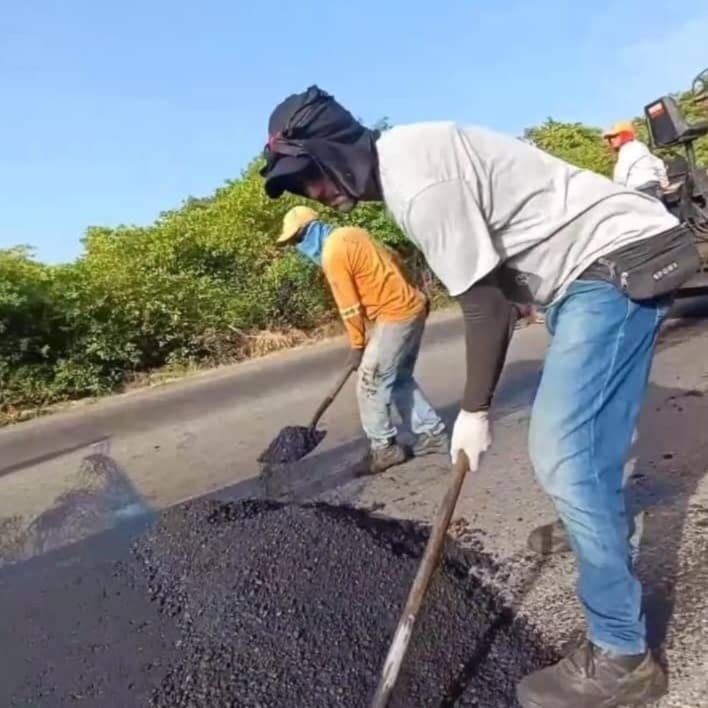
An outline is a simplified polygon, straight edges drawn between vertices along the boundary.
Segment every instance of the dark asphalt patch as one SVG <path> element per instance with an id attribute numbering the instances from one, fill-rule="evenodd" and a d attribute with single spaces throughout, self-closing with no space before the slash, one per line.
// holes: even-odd
<path id="1" fill-rule="evenodd" d="M 284 464 L 298 461 L 314 450 L 325 437 L 326 431 L 304 426 L 287 426 L 281 430 L 257 459 L 260 463 L 271 464 Z"/>
<path id="2" fill-rule="evenodd" d="M 361 512 L 323 506 L 303 507 L 258 501 L 227 504 L 203 500 L 170 509 L 132 543 L 116 540 L 116 533 L 87 541 L 0 571 L 0 602 L 5 616 L 0 641 L 0 705 L 44 708 L 138 706 L 209 708 L 223 706 L 302 708 L 368 706 L 396 623 L 413 579 L 427 534 L 414 524 L 380 520 Z M 407 655 L 392 706 L 459 706 L 493 708 L 515 706 L 514 687 L 523 674 L 556 658 L 521 620 L 517 619 L 458 562 L 449 559 L 435 579 Z M 480 552 L 472 551 L 473 562 L 490 564 Z"/>

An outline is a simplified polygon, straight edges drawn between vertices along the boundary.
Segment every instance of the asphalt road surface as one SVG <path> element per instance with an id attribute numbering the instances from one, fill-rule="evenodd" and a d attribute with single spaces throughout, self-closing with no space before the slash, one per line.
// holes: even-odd
<path id="1" fill-rule="evenodd" d="M 350 381 L 323 421 L 328 433 L 320 447 L 303 463 L 259 477 L 255 458 L 281 427 L 307 421 L 346 357 L 342 342 L 334 342 L 224 370 L 148 392 L 135 393 L 0 432 L 0 594 L 6 625 L 1 638 L 0 705 L 364 705 L 415 569 L 420 522 L 429 522 L 444 491 L 450 465 L 444 456 L 416 460 L 376 478 L 355 477 L 364 453 Z M 571 556 L 539 561 L 525 552 L 525 537 L 534 525 L 554 519 L 551 507 L 534 482 L 524 447 L 529 411 L 547 340 L 543 327 L 531 326 L 515 335 L 494 413 L 495 444 L 477 475 L 467 480 L 456 514 L 448 567 L 438 583 L 398 698 L 400 705 L 512 705 L 513 680 L 533 666 L 548 660 L 583 622 L 574 594 L 575 570 Z M 708 626 L 708 492 L 707 379 L 708 323 L 703 302 L 683 303 L 662 336 L 648 400 L 628 471 L 628 494 L 638 522 L 639 569 L 644 581 L 652 638 L 671 674 L 670 695 L 659 705 L 680 708 L 708 707 L 705 690 Z M 418 375 L 434 403 L 451 420 L 462 381 L 462 347 L 459 317 L 441 314 L 429 326 Z M 276 510 L 239 504 L 238 500 L 267 496 L 290 504 Z M 336 511 L 303 510 L 292 502 L 321 502 Z M 364 510 L 356 524 L 339 506 Z M 374 516 L 398 520 L 399 524 L 374 522 Z M 503 661 L 507 680 L 494 670 Z M 206 494 L 211 499 L 179 504 Z"/>

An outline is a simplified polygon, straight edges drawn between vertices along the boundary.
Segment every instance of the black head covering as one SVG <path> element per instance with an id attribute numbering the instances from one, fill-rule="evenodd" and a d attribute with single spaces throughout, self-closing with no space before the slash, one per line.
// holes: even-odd
<path id="1" fill-rule="evenodd" d="M 376 164 L 375 142 L 380 132 L 368 129 L 360 123 L 329 94 L 314 85 L 302 93 L 291 95 L 278 105 L 271 114 L 268 127 L 269 139 L 264 151 L 266 166 L 260 171 L 265 180 L 265 191 L 272 198 L 278 198 L 285 190 L 298 192 L 298 177 L 315 166 L 335 182 L 339 188 L 355 199 L 362 199 Z"/>

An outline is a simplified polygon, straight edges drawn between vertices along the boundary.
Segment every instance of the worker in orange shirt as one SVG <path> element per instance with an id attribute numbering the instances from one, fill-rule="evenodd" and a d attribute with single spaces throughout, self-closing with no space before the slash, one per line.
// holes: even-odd
<path id="1" fill-rule="evenodd" d="M 422 392 L 413 375 L 428 312 L 428 298 L 408 280 L 391 252 L 376 242 L 365 229 L 352 227 L 335 227 L 320 220 L 317 212 L 307 206 L 295 206 L 285 216 L 278 244 L 295 244 L 298 251 L 322 268 L 332 292 L 351 344 L 349 364 L 358 371 L 357 394 L 361 424 L 370 444 L 370 471 L 375 474 L 405 461 L 409 455 L 397 439 L 397 429 L 391 418 L 391 404 L 395 405 L 404 423 L 417 437 L 411 452 L 416 456 L 449 452 L 449 441 L 444 423 Z M 366 320 L 374 325 L 367 344 Z"/>

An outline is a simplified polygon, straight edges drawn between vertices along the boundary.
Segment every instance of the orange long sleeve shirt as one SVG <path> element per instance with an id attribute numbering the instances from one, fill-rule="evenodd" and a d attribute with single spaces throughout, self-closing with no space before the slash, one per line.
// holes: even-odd
<path id="1" fill-rule="evenodd" d="M 333 230 L 323 246 L 322 266 L 353 347 L 359 349 L 365 346 L 366 336 L 365 321 L 405 321 L 420 313 L 425 308 L 425 295 L 408 280 L 392 255 L 385 247 L 376 242 L 365 229 L 352 227 L 341 227 Z"/>

